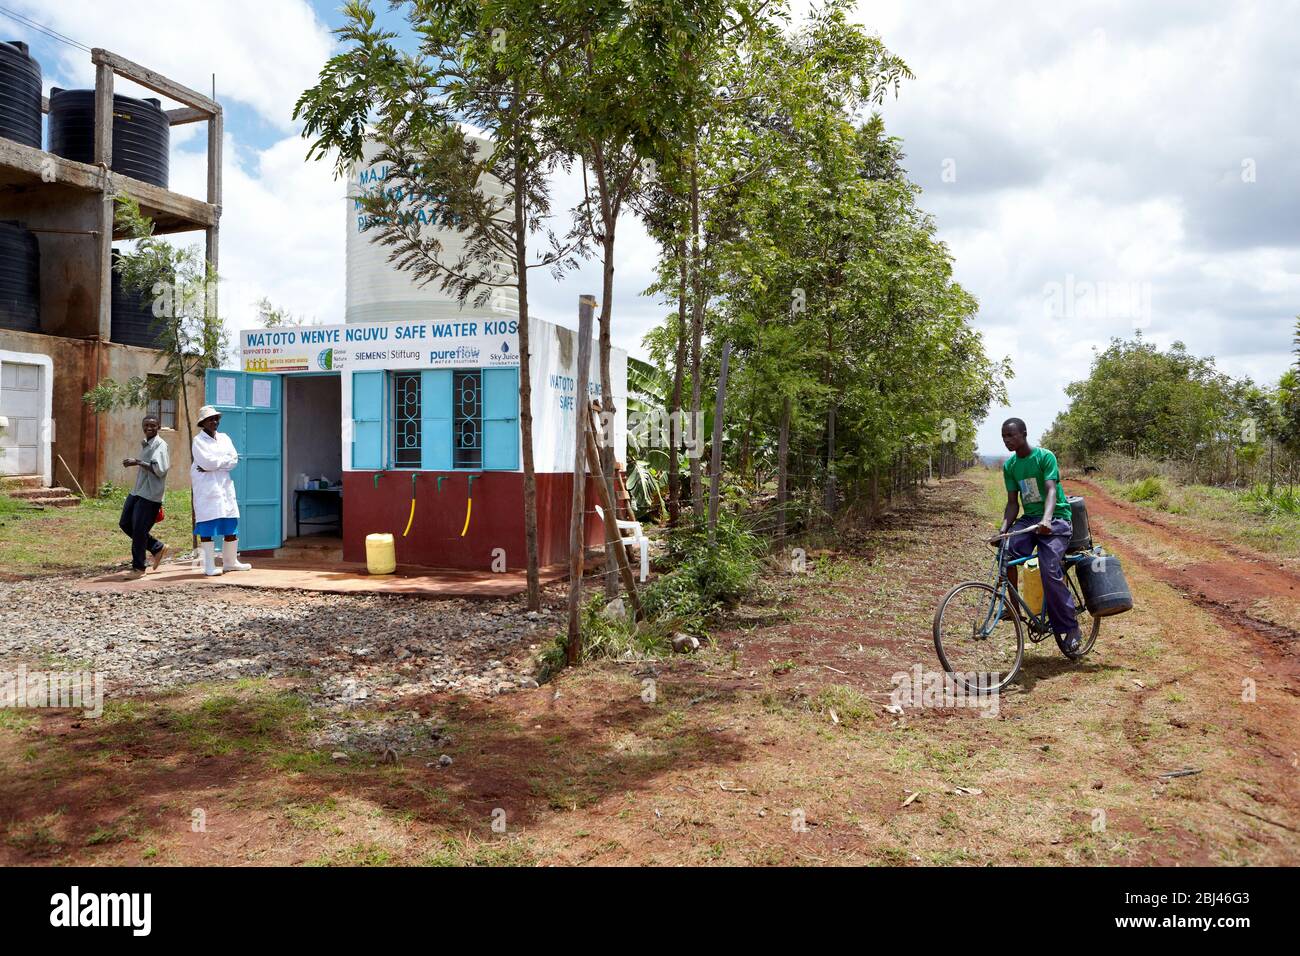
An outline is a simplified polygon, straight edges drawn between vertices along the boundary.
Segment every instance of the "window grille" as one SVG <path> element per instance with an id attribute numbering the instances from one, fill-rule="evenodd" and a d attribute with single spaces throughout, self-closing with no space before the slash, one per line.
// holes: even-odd
<path id="1" fill-rule="evenodd" d="M 419 372 L 409 373 L 402 372 L 393 374 L 393 456 L 394 468 L 420 468 L 422 463 L 421 406 L 421 377 Z"/>
<path id="2" fill-rule="evenodd" d="M 482 378 L 480 370 L 455 371 L 453 381 L 453 467 L 473 469 L 482 467 Z"/>

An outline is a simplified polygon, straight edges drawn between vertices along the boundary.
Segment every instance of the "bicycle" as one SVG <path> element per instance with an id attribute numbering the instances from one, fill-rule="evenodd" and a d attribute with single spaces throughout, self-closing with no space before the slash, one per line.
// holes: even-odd
<path id="1" fill-rule="evenodd" d="M 975 694 L 998 693 L 1016 677 L 1022 664 L 1025 645 L 1022 618 L 1032 643 L 1037 644 L 1053 633 L 1045 604 L 1038 613 L 1033 612 L 1007 574 L 1007 569 L 1031 561 L 1032 555 L 1007 561 L 1008 540 L 1015 535 L 1034 532 L 1034 528 L 1002 534 L 988 543 L 996 549 L 992 583 L 969 581 L 957 584 L 943 597 L 933 619 L 933 639 L 941 664 L 952 679 Z M 1081 637 L 1078 650 L 1069 654 L 1057 636 L 1057 645 L 1070 660 L 1080 660 L 1093 649 L 1102 621 L 1088 613 L 1078 578 L 1077 566 L 1094 558 L 1087 552 L 1066 553 L 1063 573 L 1076 607 Z"/>

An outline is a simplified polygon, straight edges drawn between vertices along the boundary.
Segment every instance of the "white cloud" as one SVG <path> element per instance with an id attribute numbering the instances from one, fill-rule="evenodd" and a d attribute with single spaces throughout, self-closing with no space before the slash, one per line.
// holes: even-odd
<path id="1" fill-rule="evenodd" d="M 199 92 L 210 94 L 215 73 L 217 98 L 224 103 L 237 102 L 252 108 L 262 121 L 281 131 L 290 130 L 293 104 L 302 90 L 312 84 L 331 48 L 329 32 L 305 0 L 134 0 L 129 4 L 90 0 L 58 0 L 54 3 L 13 0 L 19 12 L 87 46 L 105 48 L 163 74 Z M 41 63 L 48 82 L 54 76 L 64 83 L 87 87 L 94 85 L 94 68 L 87 52 L 60 44 L 58 61 Z M 141 95 L 138 87 L 121 80 L 121 91 Z"/>
<path id="2" fill-rule="evenodd" d="M 1044 5 L 1000 0 L 862 0 L 858 14 L 917 74 L 883 109 L 890 132 L 903 137 L 906 163 L 955 258 L 955 275 L 982 303 L 978 323 L 991 356 L 1010 355 L 1017 369 L 1007 408 L 994 409 L 980 434 L 983 448 L 997 450 L 1000 420 L 1015 413 L 1040 432 L 1066 404 L 1064 385 L 1087 374 L 1093 351 L 1114 336 L 1132 337 L 1135 321 L 1116 306 L 1066 318 L 1049 316 L 1044 297 L 1049 283 L 1133 284 L 1149 292 L 1150 316 L 1143 334 L 1162 345 L 1181 338 L 1194 352 L 1217 355 L 1222 370 L 1268 381 L 1288 363 L 1291 318 L 1300 308 L 1300 128 L 1290 113 L 1300 96 L 1300 73 L 1294 66 L 1299 0 L 1226 5 L 1204 0 L 1144 7 L 1112 0 Z M 258 296 L 319 321 L 342 321 L 344 299 L 344 189 L 323 164 L 309 163 L 289 116 L 296 97 L 314 80 L 332 45 L 328 31 L 304 0 L 139 0 L 128 7 L 81 0 L 43 4 L 14 0 L 23 12 L 90 45 L 105 46 L 204 91 L 216 72 L 218 96 L 228 107 L 222 242 L 223 310 L 236 328 L 249 325 Z M 619 227 L 614 308 L 616 344 L 640 354 L 640 337 L 672 308 L 640 294 L 653 279 L 657 250 L 638 220 L 626 215 Z M 601 263 L 595 257 L 559 282 L 535 270 L 531 301 L 538 316 L 572 325 L 579 293 L 600 293 Z M 203 194 L 202 132 L 197 125 L 173 128 L 173 186 L 194 196 Z M 63 83 L 92 83 L 89 55 L 60 47 L 45 73 Z M 556 229 L 563 231 L 581 183 L 572 175 L 555 180 Z M 941 181 L 944 159 L 956 160 L 957 182 Z M 1242 180 L 1245 160 L 1253 164 L 1255 182 Z"/>
<path id="3" fill-rule="evenodd" d="M 1132 337 L 1136 325 L 1121 308 L 1064 320 L 1043 314 L 1046 283 L 1136 283 L 1150 294 L 1150 317 L 1142 333 L 1161 346 L 1182 339 L 1196 354 L 1214 354 L 1222 371 L 1268 381 L 1288 365 L 1292 317 L 1298 311 L 1300 243 L 1300 129 L 1286 108 L 1300 96 L 1294 54 L 1300 5 L 1295 2 L 1221 4 L 1204 1 L 1157 5 L 935 0 L 920 6 L 895 0 L 860 3 L 858 17 L 909 63 L 917 77 L 882 108 L 889 128 L 903 139 L 907 168 L 926 189 L 921 204 L 935 213 L 941 235 L 954 251 L 956 278 L 981 301 L 980 325 L 992 355 L 1010 354 L 1019 374 L 1010 385 L 1010 407 L 994 409 L 979 435 L 984 450 L 999 450 L 999 422 L 1015 413 L 1039 433 L 1067 405 L 1063 385 L 1087 375 L 1094 346 L 1103 349 L 1111 336 Z M 944 183 L 939 175 L 945 158 L 956 160 L 957 182 Z M 1242 179 L 1246 159 L 1257 172 L 1255 183 Z"/>
<path id="4" fill-rule="evenodd" d="M 232 333 L 255 324 L 255 302 L 262 297 L 310 321 L 343 322 L 344 290 L 345 183 L 333 179 L 328 163 L 305 163 L 306 142 L 296 136 L 286 137 L 263 151 L 241 149 L 229 134 L 224 149 L 223 213 L 220 238 L 221 310 Z M 190 153 L 173 155 L 173 188 L 193 195 L 202 192 L 207 157 Z"/>

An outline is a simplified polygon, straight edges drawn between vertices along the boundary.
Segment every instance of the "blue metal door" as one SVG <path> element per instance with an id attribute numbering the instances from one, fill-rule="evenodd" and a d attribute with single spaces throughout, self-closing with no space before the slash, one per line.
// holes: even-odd
<path id="1" fill-rule="evenodd" d="M 282 381 L 279 375 L 222 370 L 207 370 L 205 386 L 205 401 L 222 413 L 221 430 L 229 435 L 239 456 L 239 464 L 232 473 L 240 513 L 238 534 L 241 550 L 266 550 L 278 548 L 282 545 Z"/>

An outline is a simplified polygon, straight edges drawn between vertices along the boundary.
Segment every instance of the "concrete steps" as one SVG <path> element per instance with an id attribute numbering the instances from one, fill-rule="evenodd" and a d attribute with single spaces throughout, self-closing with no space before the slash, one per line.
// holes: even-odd
<path id="1" fill-rule="evenodd" d="M 342 539 L 332 535 L 312 535 L 286 539 L 280 548 L 273 552 L 274 557 L 303 562 L 319 566 L 341 563 L 343 558 Z"/>
<path id="2" fill-rule="evenodd" d="M 26 502 L 35 507 L 46 508 L 63 508 L 79 506 L 82 500 L 65 487 L 45 487 L 41 476 L 7 476 L 0 479 L 0 491 L 12 499 Z"/>

